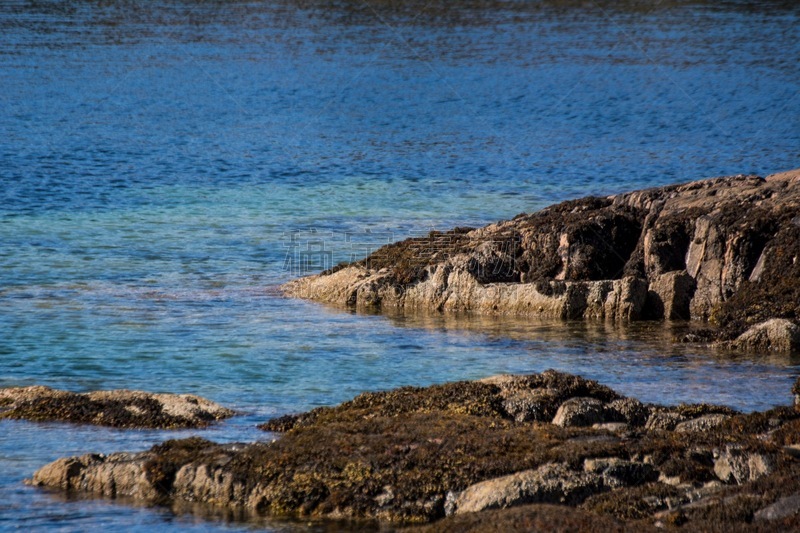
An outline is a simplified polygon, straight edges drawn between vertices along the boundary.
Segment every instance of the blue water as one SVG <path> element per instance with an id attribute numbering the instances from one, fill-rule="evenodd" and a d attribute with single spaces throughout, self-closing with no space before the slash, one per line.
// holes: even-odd
<path id="1" fill-rule="evenodd" d="M 389 2 L 37 1 L 7 0 L 0 10 L 0 386 L 42 384 L 74 390 L 121 388 L 198 393 L 242 411 L 243 415 L 209 430 L 171 433 L 0 421 L 0 529 L 221 530 L 254 527 L 226 519 L 98 500 L 66 499 L 21 484 L 39 466 L 63 455 L 143 449 L 172 436 L 198 434 L 220 441 L 271 439 L 253 427 L 268 417 L 344 401 L 362 391 L 555 368 L 580 373 L 650 402 L 714 401 L 749 411 L 787 403 L 800 360 L 782 357 L 743 357 L 668 342 L 684 326 L 644 324 L 633 327 L 457 317 L 359 315 L 280 297 L 274 288 L 284 280 L 362 255 L 386 242 L 456 225 L 479 225 L 565 199 L 736 173 L 768 173 L 800 166 L 800 8 L 793 3 L 673 2 L 621 7 L 609 3 L 511 2 L 492 5 Z M 257 526 L 309 530 L 314 526 L 265 522 Z"/>

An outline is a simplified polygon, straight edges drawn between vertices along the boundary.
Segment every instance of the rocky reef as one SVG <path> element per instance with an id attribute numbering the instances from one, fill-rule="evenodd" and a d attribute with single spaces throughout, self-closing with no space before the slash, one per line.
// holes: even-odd
<path id="1" fill-rule="evenodd" d="M 100 391 L 77 393 L 39 386 L 0 388 L 0 419 L 22 419 L 34 421 L 60 421 L 91 424 L 124 428 L 153 428 L 168 429 L 205 427 L 211 423 L 234 415 L 233 411 L 201 397 L 188 394 L 170 394 L 125 390 Z"/>
<path id="2" fill-rule="evenodd" d="M 235 511 L 239 514 L 344 519 L 405 526 L 417 524 L 430 531 L 586 530 L 621 531 L 683 525 L 690 531 L 800 530 L 800 409 L 790 406 L 744 415 L 726 407 L 700 404 L 667 407 L 638 402 L 594 381 L 554 371 L 539 374 L 494 376 L 483 380 L 362 394 L 343 404 L 267 421 L 261 429 L 283 434 L 272 442 L 220 445 L 198 438 L 168 441 L 141 453 L 94 454 L 60 459 L 36 471 L 30 484 L 165 504 L 203 504 Z M 800 382 L 792 391 L 800 394 Z"/>
<path id="3" fill-rule="evenodd" d="M 569 201 L 478 229 L 458 228 L 384 246 L 363 260 L 289 282 L 283 288 L 285 294 L 356 308 L 394 309 L 556 317 L 567 319 L 591 318 L 627 321 L 643 319 L 693 319 L 706 321 L 714 327 L 693 340 L 716 340 L 738 349 L 792 351 L 800 346 L 800 170 L 763 177 L 740 175 L 656 188 L 601 198 L 591 197 Z"/>

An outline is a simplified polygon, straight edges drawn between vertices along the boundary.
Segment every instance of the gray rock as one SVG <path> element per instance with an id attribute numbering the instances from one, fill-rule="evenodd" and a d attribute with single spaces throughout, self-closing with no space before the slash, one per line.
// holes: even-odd
<path id="1" fill-rule="evenodd" d="M 629 321 L 641 319 L 643 315 L 648 293 L 648 288 L 647 281 L 636 277 L 627 277 L 614 282 L 613 289 L 606 296 L 603 305 L 603 314 L 596 313 L 597 318 L 602 318 L 613 319 L 619 321 Z"/>
<path id="2" fill-rule="evenodd" d="M 763 521 L 778 520 L 792 516 L 800 513 L 800 492 L 782 498 L 767 507 L 761 509 L 754 514 L 754 519 L 758 521 Z"/>
<path id="3" fill-rule="evenodd" d="M 620 398 L 612 401 L 606 405 L 606 418 L 611 420 L 620 421 L 624 421 L 634 427 L 644 426 L 651 414 L 651 409 L 647 406 L 638 400 L 633 398 Z"/>
<path id="4" fill-rule="evenodd" d="M 750 328 L 729 344 L 732 348 L 749 351 L 772 351 L 786 353 L 800 350 L 800 326 L 789 320 L 776 318 L 758 324 Z"/>
<path id="5" fill-rule="evenodd" d="M 584 470 L 589 473 L 596 474 L 601 476 L 605 485 L 612 489 L 629 486 L 633 486 L 657 479 L 658 475 L 652 465 L 641 462 L 629 461 L 616 457 L 610 458 L 588 459 L 584 461 Z"/>
<path id="6" fill-rule="evenodd" d="M 672 431 L 680 423 L 686 420 L 685 417 L 676 412 L 670 411 L 655 411 L 650 415 L 644 427 L 648 430 L 663 430 Z"/>
<path id="7" fill-rule="evenodd" d="M 705 432 L 717 427 L 731 417 L 728 415 L 716 413 L 706 415 L 681 422 L 673 429 L 677 432 Z"/>
<path id="8" fill-rule="evenodd" d="M 714 473 L 722 482 L 741 484 L 752 481 L 769 474 L 774 470 L 775 464 L 774 458 L 765 454 L 748 452 L 736 446 L 727 446 L 724 450 L 715 452 Z"/>
<path id="9" fill-rule="evenodd" d="M 34 486 L 48 487 L 85 492 L 112 498 L 127 497 L 147 503 L 159 502 L 166 497 L 179 501 L 211 503 L 224 506 L 229 505 L 242 506 L 255 509 L 250 500 L 260 487 L 247 488 L 241 481 L 237 481 L 227 467 L 233 457 L 245 450 L 264 445 L 259 444 L 239 445 L 217 445 L 207 442 L 207 449 L 198 451 L 197 460 L 188 462 L 180 467 L 174 475 L 174 479 L 166 480 L 154 476 L 150 465 L 161 460 L 159 453 L 152 450 L 136 453 L 94 454 L 56 460 L 36 471 L 30 483 Z"/>
<path id="10" fill-rule="evenodd" d="M 33 486 L 43 486 L 76 491 L 90 492 L 112 498 L 120 496 L 126 496 L 148 502 L 157 500 L 158 493 L 153 484 L 148 481 L 145 466 L 140 454 L 116 453 L 107 456 L 102 454 L 90 454 L 77 457 L 58 459 L 35 472 L 32 482 Z"/>
<path id="11" fill-rule="evenodd" d="M 391 502 L 394 498 L 394 491 L 390 485 L 383 486 L 383 491 L 377 496 L 373 498 L 373 499 L 379 507 L 385 506 Z"/>
<path id="12" fill-rule="evenodd" d="M 481 511 L 489 509 L 505 508 L 528 503 L 557 503 L 576 504 L 593 494 L 603 490 L 603 484 L 600 476 L 585 472 L 575 472 L 560 464 L 550 463 L 536 469 L 519 472 L 511 475 L 485 481 L 470 486 L 456 496 L 451 507 L 456 514 Z"/>
<path id="13" fill-rule="evenodd" d="M 604 422 L 604 403 L 594 398 L 570 398 L 559 407 L 552 421 L 553 424 L 561 427 L 588 426 L 595 424 Z"/>

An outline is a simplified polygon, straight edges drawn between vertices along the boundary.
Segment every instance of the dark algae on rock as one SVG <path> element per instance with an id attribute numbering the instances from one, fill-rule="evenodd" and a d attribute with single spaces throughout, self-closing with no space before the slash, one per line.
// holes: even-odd
<path id="1" fill-rule="evenodd" d="M 216 421 L 233 416 L 234 412 L 204 398 L 187 394 L 164 394 L 125 390 L 103 391 L 80 393 L 52 389 L 44 386 L 32 386 L 0 389 L 0 418 L 21 419 L 36 421 L 59 421 L 127 428 L 157 428 L 168 429 L 204 427 Z"/>
<path id="2" fill-rule="evenodd" d="M 800 518 L 791 509 L 794 495 L 800 491 L 800 410 L 785 406 L 762 413 L 742 414 L 725 407 L 702 404 L 670 407 L 644 404 L 591 380 L 548 370 L 540 374 L 495 376 L 484 380 L 362 394 L 348 402 L 266 422 L 261 429 L 282 433 L 272 442 L 221 445 L 197 438 L 169 441 L 144 452 L 62 458 L 36 471 L 31 482 L 35 485 L 173 505 L 192 502 L 234 510 L 241 514 L 376 521 L 398 527 L 428 523 L 431 531 L 576 530 L 623 531 L 682 526 L 692 531 L 800 529 Z M 592 417 L 564 417 L 565 405 L 591 405 Z"/>
<path id="3" fill-rule="evenodd" d="M 663 319 L 695 319 L 711 323 L 703 339 L 725 342 L 731 349 L 793 351 L 800 347 L 800 170 L 764 177 L 739 175 L 645 190 L 601 198 L 592 197 L 566 202 L 477 229 L 461 228 L 387 245 L 361 261 L 287 283 L 283 288 L 285 294 L 357 308 L 415 310 L 616 320 Z"/>

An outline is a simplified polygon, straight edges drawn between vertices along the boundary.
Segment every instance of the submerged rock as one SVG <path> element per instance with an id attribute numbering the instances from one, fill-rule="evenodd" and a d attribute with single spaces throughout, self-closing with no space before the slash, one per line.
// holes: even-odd
<path id="1" fill-rule="evenodd" d="M 462 517 L 507 507 L 497 515 L 498 523 L 530 523 L 524 512 L 535 512 L 534 502 L 562 505 L 563 513 L 595 518 L 586 523 L 652 527 L 657 521 L 681 519 L 702 528 L 708 514 L 722 508 L 715 527 L 726 529 L 753 521 L 754 513 L 791 494 L 800 479 L 800 464 L 789 451 L 800 435 L 800 411 L 790 407 L 745 416 L 723 407 L 702 404 L 671 407 L 645 406 L 593 381 L 553 371 L 525 376 L 497 376 L 483 380 L 362 394 L 349 402 L 267 422 L 262 428 L 285 433 L 272 442 L 222 445 L 198 438 L 169 441 L 140 453 L 93 454 L 57 460 L 35 472 L 31 484 L 174 505 L 191 502 L 236 510 L 237 515 L 269 515 L 380 520 L 403 524 L 435 522 L 443 530 L 458 530 L 459 524 L 484 522 Z M 607 420 L 628 413 L 627 430 L 619 433 L 588 427 L 563 427 L 549 423 L 560 408 L 575 401 L 593 406 Z M 698 430 L 675 432 L 660 425 L 648 431 L 642 424 L 647 412 L 674 414 L 687 421 L 697 420 Z M 731 497 L 747 499 L 746 508 L 727 514 Z M 694 500 L 701 501 L 705 514 L 699 514 Z"/>
<path id="2" fill-rule="evenodd" d="M 566 202 L 478 229 L 458 228 L 385 246 L 363 260 L 289 282 L 282 289 L 289 295 L 358 308 L 400 308 L 408 310 L 463 311 L 502 315 L 532 315 L 570 319 L 595 318 L 626 321 L 642 319 L 708 319 L 721 327 L 714 336 L 740 349 L 798 350 L 797 323 L 800 307 L 800 170 L 766 177 L 733 176 L 645 190 L 601 198 L 592 197 Z M 793 327 L 771 323 L 749 336 L 739 337 L 750 327 L 775 318 L 786 319 Z"/>
<path id="3" fill-rule="evenodd" d="M 191 394 L 168 394 L 126 390 L 99 391 L 83 393 L 77 393 L 40 386 L 0 389 L 0 418 L 21 419 L 36 421 L 60 421 L 128 428 L 189 428 L 204 427 L 213 422 L 233 416 L 235 412 L 209 400 Z"/>

